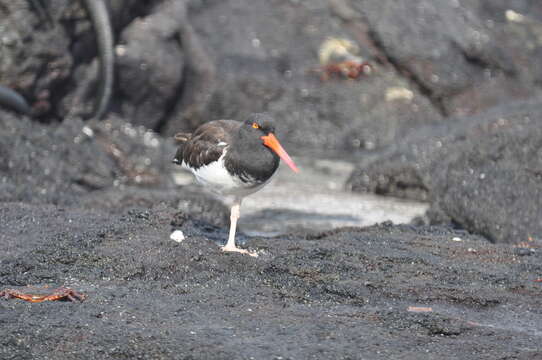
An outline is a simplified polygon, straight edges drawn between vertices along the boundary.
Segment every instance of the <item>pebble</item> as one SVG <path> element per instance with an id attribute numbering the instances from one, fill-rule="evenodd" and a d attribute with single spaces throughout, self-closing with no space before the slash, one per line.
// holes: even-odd
<path id="1" fill-rule="evenodd" d="M 185 240 L 185 237 L 182 231 L 180 230 L 174 230 L 170 236 L 170 239 L 178 243 L 183 242 L 181 241 Z"/>

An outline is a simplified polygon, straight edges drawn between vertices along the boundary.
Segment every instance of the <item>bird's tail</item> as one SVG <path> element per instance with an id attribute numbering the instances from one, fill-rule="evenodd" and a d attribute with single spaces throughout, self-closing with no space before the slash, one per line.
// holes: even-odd
<path id="1" fill-rule="evenodd" d="M 190 133 L 178 133 L 174 135 L 174 139 L 178 144 L 179 145 L 175 156 L 172 162 L 180 166 L 182 163 L 184 144 L 190 139 L 191 135 Z"/>
<path id="2" fill-rule="evenodd" d="M 189 133 L 178 133 L 174 135 L 175 142 L 176 141 L 180 143 L 183 143 L 189 140 L 191 136 L 191 134 Z"/>

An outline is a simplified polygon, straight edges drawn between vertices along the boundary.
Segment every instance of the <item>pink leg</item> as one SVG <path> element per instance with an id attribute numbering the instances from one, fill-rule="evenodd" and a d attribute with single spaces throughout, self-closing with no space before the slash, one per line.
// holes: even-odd
<path id="1" fill-rule="evenodd" d="M 247 254 L 251 256 L 257 257 L 258 255 L 247 250 L 236 247 L 235 242 L 235 237 L 237 222 L 240 216 L 240 207 L 242 199 L 236 199 L 234 203 L 231 208 L 230 223 L 230 228 L 228 240 L 226 244 L 222 249 L 223 251 L 232 252 L 238 252 L 243 254 Z"/>

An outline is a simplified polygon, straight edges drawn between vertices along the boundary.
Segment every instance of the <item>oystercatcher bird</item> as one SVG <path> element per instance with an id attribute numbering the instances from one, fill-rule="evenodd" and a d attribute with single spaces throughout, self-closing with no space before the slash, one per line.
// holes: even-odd
<path id="1" fill-rule="evenodd" d="M 191 171 L 195 176 L 198 182 L 209 188 L 213 192 L 220 195 L 233 197 L 233 204 L 231 208 L 229 237 L 226 244 L 221 250 L 248 254 L 252 256 L 258 255 L 235 246 L 235 236 L 237 221 L 240 215 L 240 207 L 243 198 L 259 190 L 268 183 L 278 167 L 281 158 L 295 173 L 299 171 L 295 164 L 274 135 L 275 130 L 273 118 L 266 114 L 258 113 L 250 116 L 246 121 L 242 122 L 231 120 L 217 120 L 206 123 L 197 128 L 194 133 L 179 133 L 174 136 L 180 144 L 173 162 Z"/>

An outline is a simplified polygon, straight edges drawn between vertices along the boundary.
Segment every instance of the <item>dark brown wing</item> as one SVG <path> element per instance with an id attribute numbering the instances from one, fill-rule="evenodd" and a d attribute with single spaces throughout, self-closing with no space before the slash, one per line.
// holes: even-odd
<path id="1" fill-rule="evenodd" d="M 180 144 L 176 154 L 174 162 L 180 165 L 183 161 L 191 168 L 196 169 L 219 159 L 225 148 L 231 143 L 232 137 L 238 130 L 242 123 L 232 120 L 215 120 L 202 125 L 192 134 L 186 134 L 182 133 L 175 135 L 175 138 Z"/>

